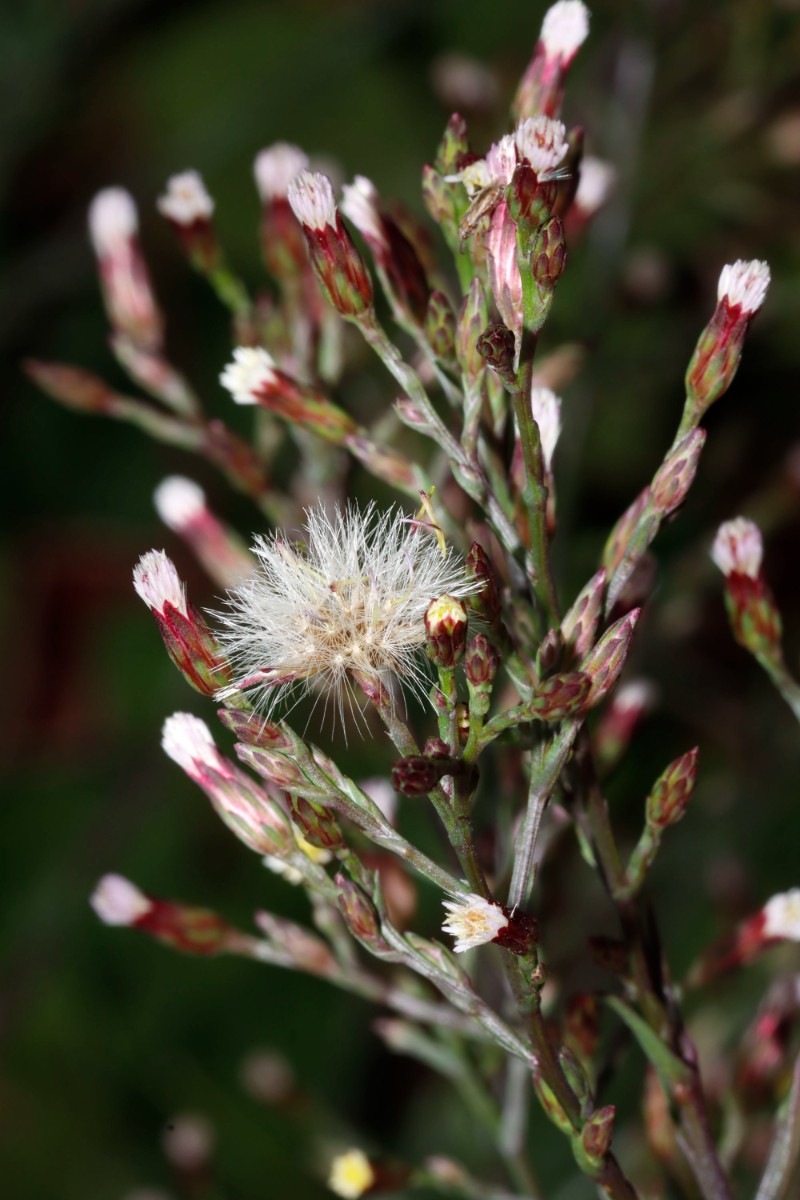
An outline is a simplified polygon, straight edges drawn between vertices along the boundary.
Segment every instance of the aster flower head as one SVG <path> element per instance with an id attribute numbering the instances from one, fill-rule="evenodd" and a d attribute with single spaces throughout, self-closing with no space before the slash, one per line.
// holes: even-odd
<path id="1" fill-rule="evenodd" d="M 307 169 L 309 164 L 308 158 L 304 151 L 294 144 L 279 141 L 261 151 L 254 161 L 253 168 L 256 184 L 261 200 L 265 203 L 278 199 L 285 199 L 290 185 L 299 172 Z"/>
<path id="2" fill-rule="evenodd" d="M 171 529 L 177 532 L 184 531 L 207 512 L 205 492 L 197 483 L 183 476 L 174 475 L 165 478 L 154 491 L 154 501 L 157 512 L 163 522 Z"/>
<path id="3" fill-rule="evenodd" d="M 494 941 L 509 925 L 509 918 L 502 906 L 487 900 L 476 894 L 469 894 L 456 900 L 448 900 L 443 903 L 448 915 L 442 927 L 444 931 L 455 938 L 454 949 L 456 953 L 463 953 L 475 947 Z"/>
<path id="4" fill-rule="evenodd" d="M 235 689 L 253 689 L 253 699 L 260 710 L 269 715 L 286 694 L 297 689 L 311 690 L 332 703 L 342 717 L 345 697 L 352 709 L 353 679 L 376 687 L 395 675 L 423 693 L 429 684 L 419 653 L 426 640 L 425 613 L 432 599 L 444 593 L 461 597 L 471 591 L 459 559 L 451 552 L 442 553 L 435 537 L 395 509 L 379 515 L 372 504 L 364 512 L 352 506 L 329 517 L 321 506 L 306 511 L 306 545 L 291 544 L 281 535 L 257 538 L 253 549 L 260 563 L 255 575 L 230 593 L 228 608 L 221 616 L 220 639 L 234 666 Z"/>
<path id="5" fill-rule="evenodd" d="M 197 222 L 207 222 L 211 219 L 214 209 L 214 201 L 206 189 L 203 179 L 196 170 L 188 170 L 168 178 L 166 192 L 157 200 L 157 208 L 160 213 L 178 226 L 189 226 Z"/>
<path id="6" fill-rule="evenodd" d="M 337 208 L 330 179 L 323 172 L 302 170 L 293 179 L 287 189 L 288 200 L 297 219 L 304 227 L 314 231 L 321 231 L 328 227 L 335 228 L 337 221 Z"/>
<path id="7" fill-rule="evenodd" d="M 230 392 L 235 404 L 257 404 L 259 392 L 275 384 L 277 377 L 277 369 L 274 359 L 266 350 L 260 347 L 242 347 L 234 348 L 232 362 L 227 365 L 220 376 L 220 383 Z"/>
<path id="8" fill-rule="evenodd" d="M 540 40 L 548 58 L 557 58 L 564 63 L 569 63 L 588 35 L 589 23 L 589 11 L 582 0 L 559 0 L 546 13 L 541 27 Z"/>
<path id="9" fill-rule="evenodd" d="M 518 124 L 516 131 L 516 145 L 521 159 L 527 160 L 539 179 L 548 179 L 557 177 L 559 166 L 567 153 L 566 129 L 562 122 L 546 116 L 538 115 L 533 117 L 527 117 Z"/>
<path id="10" fill-rule="evenodd" d="M 763 922 L 762 937 L 796 941 L 800 941 L 800 888 L 793 888 L 787 892 L 774 895 L 762 909 Z"/>
<path id="11" fill-rule="evenodd" d="M 738 517 L 722 524 L 719 528 L 712 547 L 711 556 L 715 564 L 726 577 L 732 575 L 742 575 L 756 580 L 760 573 L 763 554 L 763 543 L 760 531 L 755 523 L 744 517 Z"/>
<path id="12" fill-rule="evenodd" d="M 746 261 L 738 260 L 734 263 L 724 266 L 719 278 L 718 289 L 718 303 L 724 303 L 731 309 L 739 308 L 743 316 L 751 317 L 763 306 L 770 280 L 770 271 L 767 263 L 759 260 Z"/>
<path id="13" fill-rule="evenodd" d="M 102 922 L 112 926 L 129 926 L 148 914 L 152 907 L 152 902 L 140 889 L 126 878 L 118 874 L 107 874 L 100 879 L 90 899 L 90 904 Z"/>
<path id="14" fill-rule="evenodd" d="M 100 259 L 108 257 L 117 252 L 120 243 L 128 241 L 138 233 L 138 217 L 136 205 L 132 196 L 127 190 L 120 187 L 109 187 L 97 193 L 91 203 L 88 212 L 88 222 L 90 237 L 96 254 Z"/>
<path id="15" fill-rule="evenodd" d="M 165 552 L 153 550 L 142 556 L 133 572 L 134 587 L 137 594 L 152 611 L 162 614 L 167 603 L 182 614 L 187 617 L 187 605 L 185 588 L 172 561 Z"/>

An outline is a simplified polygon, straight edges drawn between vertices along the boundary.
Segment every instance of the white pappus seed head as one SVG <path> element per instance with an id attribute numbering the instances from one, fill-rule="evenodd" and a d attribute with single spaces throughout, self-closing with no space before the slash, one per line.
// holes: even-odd
<path id="1" fill-rule="evenodd" d="M 469 894 L 458 899 L 445 901 L 443 905 L 448 915 L 442 927 L 444 931 L 455 938 L 454 949 L 456 953 L 465 952 L 473 948 L 493 941 L 509 924 L 509 919 L 502 907 L 475 894 Z"/>
<path id="2" fill-rule="evenodd" d="M 749 519 L 740 516 L 724 523 L 719 527 L 711 551 L 712 560 L 725 576 L 733 574 L 743 575 L 755 579 L 759 576 L 763 555 L 763 542 L 761 533 L 757 525 Z"/>
<path id="3" fill-rule="evenodd" d="M 544 387 L 532 387 L 531 392 L 531 404 L 532 414 L 538 426 L 541 440 L 543 458 L 546 468 L 551 469 L 553 456 L 561 431 L 561 400 L 551 389 Z"/>
<path id="4" fill-rule="evenodd" d="M 343 185 L 341 209 L 344 214 L 367 240 L 385 244 L 386 240 L 379 212 L 379 195 L 373 183 L 366 176 L 356 175 L 352 184 Z"/>
<path id="5" fill-rule="evenodd" d="M 738 260 L 734 263 L 724 266 L 720 275 L 717 294 L 719 303 L 725 301 L 731 308 L 740 307 L 744 315 L 752 316 L 762 307 L 770 282 L 770 269 L 766 262 L 758 260 L 746 261 Z"/>
<path id="6" fill-rule="evenodd" d="M 164 479 L 155 490 L 153 498 L 157 513 L 163 522 L 173 531 L 180 532 L 184 530 L 206 512 L 206 498 L 203 489 L 193 481 L 183 476 L 174 475 Z"/>
<path id="7" fill-rule="evenodd" d="M 516 144 L 520 157 L 527 160 L 538 177 L 546 179 L 555 175 L 559 166 L 567 152 L 566 130 L 563 122 L 541 115 L 527 117 L 518 124 L 516 132 Z"/>
<path id="8" fill-rule="evenodd" d="M 257 189 L 262 202 L 286 198 L 289 186 L 299 172 L 307 169 L 309 164 L 308 157 L 302 149 L 291 143 L 280 141 L 262 150 L 254 160 L 253 169 Z"/>
<path id="9" fill-rule="evenodd" d="M 365 511 L 351 505 L 329 517 L 320 505 L 306 511 L 306 545 L 292 544 L 281 535 L 257 538 L 253 549 L 260 563 L 256 574 L 229 594 L 227 611 L 220 613 L 219 637 L 227 657 L 232 661 L 239 689 L 253 688 L 253 700 L 261 712 L 270 713 L 286 694 L 297 688 L 314 691 L 327 707 L 330 701 L 342 719 L 345 698 L 353 711 L 352 672 L 376 684 L 394 675 L 424 694 L 430 682 L 419 654 L 426 640 L 424 614 L 432 599 L 444 593 L 463 597 L 470 592 L 461 561 L 453 552 L 442 553 L 435 537 L 395 509 L 380 515 L 372 504 Z"/>
<path id="10" fill-rule="evenodd" d="M 762 935 L 766 938 L 778 938 L 796 941 L 800 941 L 800 888 L 794 888 L 787 892 L 778 894 L 772 897 L 762 909 L 762 913 L 764 920 Z"/>
<path id="11" fill-rule="evenodd" d="M 330 179 L 323 172 L 303 170 L 294 177 L 287 190 L 288 201 L 298 221 L 304 226 L 312 230 L 321 231 L 328 227 L 335 228 L 337 219 L 337 208 Z"/>
<path id="12" fill-rule="evenodd" d="M 188 616 L 185 588 L 172 561 L 164 551 L 152 550 L 142 556 L 134 569 L 133 578 L 135 591 L 151 610 L 163 614 L 165 604 L 169 603 L 184 616 Z"/>
<path id="13" fill-rule="evenodd" d="M 540 36 L 547 58 L 556 57 L 570 61 L 588 35 L 589 23 L 589 11 L 582 0 L 561 0 L 548 9 L 543 20 Z"/>
<path id="14" fill-rule="evenodd" d="M 188 170 L 172 176 L 168 179 L 166 192 L 157 200 L 157 208 L 160 213 L 178 225 L 189 226 L 198 221 L 208 221 L 213 216 L 214 202 L 207 190 L 200 174 L 195 170 Z"/>
<path id="15" fill-rule="evenodd" d="M 226 366 L 220 376 L 220 382 L 230 393 L 234 401 L 239 404 L 257 404 L 260 390 L 273 386 L 276 381 L 276 364 L 271 355 L 262 347 L 237 347 L 233 353 L 233 361 Z"/>
<path id="16" fill-rule="evenodd" d="M 129 926 L 148 913 L 152 907 L 151 901 L 128 879 L 118 874 L 107 874 L 101 878 L 90 898 L 90 904 L 101 921 L 108 925 L 117 926 Z"/>
<path id="17" fill-rule="evenodd" d="M 113 256 L 118 250 L 121 243 L 135 236 L 138 231 L 138 216 L 135 201 L 128 191 L 120 187 L 109 187 L 96 194 L 89 207 L 88 214 L 89 233 L 95 253 L 100 259 Z"/>
<path id="18" fill-rule="evenodd" d="M 222 759 L 208 726 L 199 718 L 187 713 L 176 713 L 166 719 L 163 726 L 161 745 L 165 753 L 189 775 L 197 774 L 196 765 L 212 767 L 218 769 Z"/>

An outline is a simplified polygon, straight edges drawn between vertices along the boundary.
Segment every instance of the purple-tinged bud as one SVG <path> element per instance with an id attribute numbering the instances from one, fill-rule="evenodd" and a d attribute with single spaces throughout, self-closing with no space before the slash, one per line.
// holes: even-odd
<path id="1" fill-rule="evenodd" d="M 588 1119 L 582 1129 L 580 1138 L 582 1151 L 589 1166 L 596 1169 L 602 1167 L 605 1158 L 609 1151 L 613 1137 L 616 1109 L 612 1104 L 596 1110 Z"/>
<path id="2" fill-rule="evenodd" d="M 551 722 L 560 721 L 587 710 L 590 706 L 588 701 L 593 685 L 592 677 L 584 670 L 553 675 L 539 684 L 529 705 L 532 712 L 542 720 Z"/>
<path id="3" fill-rule="evenodd" d="M 739 262 L 725 266 L 719 278 L 717 307 L 709 323 L 700 337 L 686 375 L 687 397 L 682 426 L 693 428 L 708 409 L 729 387 L 737 371 L 749 322 L 763 305 L 770 281 L 769 266 L 763 261 Z"/>
<path id="4" fill-rule="evenodd" d="M 457 113 L 453 113 L 449 119 L 438 148 L 434 162 L 435 169 L 443 175 L 461 171 L 468 161 L 473 157 L 469 142 L 467 124 L 463 117 Z"/>
<path id="5" fill-rule="evenodd" d="M 214 204 L 198 171 L 190 170 L 168 178 L 166 191 L 157 201 L 157 209 L 169 222 L 177 234 L 190 261 L 199 271 L 212 271 L 220 263 L 220 252 L 212 220 Z"/>
<path id="6" fill-rule="evenodd" d="M 446 365 L 451 366 L 456 363 L 456 341 L 457 327 L 455 315 L 448 299 L 441 291 L 433 290 L 429 297 L 424 322 L 425 337 L 435 358 Z"/>
<path id="7" fill-rule="evenodd" d="M 589 11 L 581 0 L 559 0 L 546 11 L 533 56 L 521 80 L 513 105 L 513 112 L 520 118 L 542 113 L 552 117 L 560 111 L 566 74 L 579 48 L 588 35 Z"/>
<path id="8" fill-rule="evenodd" d="M 641 492 L 617 521 L 608 538 L 603 553 L 603 564 L 610 580 L 623 561 L 631 552 L 636 538 L 645 538 L 645 547 L 658 527 L 659 518 L 651 510 L 651 494 L 649 485 Z"/>
<path id="9" fill-rule="evenodd" d="M 225 951 L 240 949 L 251 940 L 231 927 L 217 914 L 210 910 L 191 907 L 163 900 L 143 893 L 125 878 L 118 875 L 106 875 L 100 881 L 90 901 L 98 916 L 106 924 L 132 926 L 183 952 L 200 956 L 214 955 Z"/>
<path id="10" fill-rule="evenodd" d="M 424 756 L 437 757 L 448 756 L 450 752 L 448 745 L 444 740 L 438 737 L 431 737 L 426 740 L 423 749 Z"/>
<path id="11" fill-rule="evenodd" d="M 301 796 L 292 795 L 293 815 L 305 839 L 314 847 L 335 853 L 345 848 L 346 844 L 338 823 L 331 813 L 321 805 L 316 804 Z"/>
<path id="12" fill-rule="evenodd" d="M 99 414 L 110 413 L 114 392 L 104 380 L 89 371 L 66 364 L 46 362 L 28 358 L 22 365 L 26 375 L 46 394 L 58 402 L 76 411 Z"/>
<path id="13" fill-rule="evenodd" d="M 237 743 L 235 749 L 238 758 L 254 770 L 264 779 L 278 787 L 286 790 L 305 789 L 309 788 L 309 783 L 298 762 L 284 753 L 262 748 L 259 746 Z"/>
<path id="14" fill-rule="evenodd" d="M 122 188 L 111 187 L 98 193 L 90 204 L 88 219 L 90 237 L 97 257 L 104 302 L 109 319 L 115 331 L 127 335 L 135 344 L 159 351 L 163 341 L 163 320 L 155 300 L 146 263 L 142 254 L 138 236 L 138 213 L 132 196 Z"/>
<path id="15" fill-rule="evenodd" d="M 530 247 L 530 268 L 537 287 L 543 296 L 552 293 L 566 265 L 567 254 L 562 222 L 558 217 L 554 217 L 542 224 L 533 236 Z"/>
<path id="16" fill-rule="evenodd" d="M 489 558 L 482 546 L 477 542 L 473 542 L 465 561 L 465 571 L 468 582 L 476 584 L 476 589 L 467 596 L 467 603 L 476 615 L 493 627 L 497 625 L 501 611 L 501 601 L 496 576 Z"/>
<path id="17" fill-rule="evenodd" d="M 683 503 L 694 480 L 699 460 L 706 438 L 705 430 L 695 429 L 683 439 L 663 463 L 654 477 L 650 486 L 651 502 L 656 512 L 663 517 L 671 514 Z"/>
<path id="18" fill-rule="evenodd" d="M 732 630 L 737 641 L 756 657 L 774 663 L 782 662 L 782 619 L 762 571 L 763 541 L 760 531 L 753 521 L 739 517 L 720 525 L 712 549 L 712 559 L 726 577 L 725 601 Z"/>
<path id="19" fill-rule="evenodd" d="M 495 371 L 510 389 L 516 385 L 515 356 L 515 335 L 504 323 L 492 323 L 485 328 L 477 340 L 475 348 L 482 359 L 491 370 Z"/>
<path id="20" fill-rule="evenodd" d="M 573 661 L 583 659 L 593 645 L 602 612 L 606 580 L 606 571 L 602 568 L 585 585 L 563 619 L 561 626 L 565 657 Z"/>
<path id="21" fill-rule="evenodd" d="M 335 202 L 331 183 L 327 176 L 319 172 L 300 171 L 288 187 L 288 200 L 296 217 L 303 229 L 312 266 L 323 289 L 334 308 L 345 318 L 358 318 L 371 311 L 373 298 L 372 284 L 364 262 L 344 226 Z"/>
<path id="22" fill-rule="evenodd" d="M 563 649 L 563 642 L 560 628 L 551 628 L 539 645 L 536 656 L 536 668 L 539 675 L 546 675 L 553 671 L 560 660 Z"/>
<path id="23" fill-rule="evenodd" d="M 607 630 L 600 640 L 580 664 L 580 670 L 591 678 L 591 688 L 585 699 L 585 712 L 596 706 L 614 686 L 624 665 L 641 609 L 634 609 L 616 622 Z"/>
<path id="24" fill-rule="evenodd" d="M 294 922 L 274 915 L 263 910 L 258 910 L 254 915 L 254 921 L 259 930 L 269 939 L 270 943 L 289 957 L 296 969 L 322 977 L 330 977 L 335 974 L 337 965 L 334 955 L 326 942 Z"/>
<path id="25" fill-rule="evenodd" d="M 467 611 L 465 605 L 458 598 L 445 594 L 431 601 L 426 611 L 424 620 L 427 634 L 426 645 L 428 656 L 438 668 L 452 670 L 463 657 L 466 642 L 467 620 Z"/>
<path id="26" fill-rule="evenodd" d="M 694 790 L 696 782 L 699 749 L 695 747 L 672 762 L 657 780 L 646 801 L 646 819 L 649 825 L 658 829 L 663 829 L 677 822 L 683 817 Z"/>
<path id="27" fill-rule="evenodd" d="M 473 383 L 478 380 L 485 370 L 484 359 L 477 347 L 477 342 L 487 326 L 489 313 L 485 292 L 477 275 L 471 282 L 460 307 L 457 324 L 456 351 L 459 364 L 464 375 Z"/>
<path id="28" fill-rule="evenodd" d="M 434 757 L 427 757 L 423 755 L 412 755 L 395 761 L 392 767 L 392 784 L 396 790 L 407 796 L 421 796 L 429 794 L 445 776 L 460 772 L 462 765 L 458 760 L 444 754 L 438 754 Z"/>
<path id="29" fill-rule="evenodd" d="M 230 673 L 218 644 L 202 617 L 187 601 L 184 587 L 172 562 L 163 551 L 150 551 L 142 557 L 134 570 L 134 589 L 152 612 L 169 655 L 184 677 L 196 690 L 207 696 L 213 696 L 230 682 Z"/>
<path id="30" fill-rule="evenodd" d="M 374 905 L 364 891 L 340 872 L 335 875 L 334 880 L 337 890 L 337 901 L 339 909 L 350 931 L 356 939 L 375 953 L 390 949 L 381 934 L 379 917 Z"/>
<path id="31" fill-rule="evenodd" d="M 481 689 L 490 690 L 496 674 L 499 663 L 499 656 L 495 648 L 486 636 L 478 633 L 470 642 L 466 650 L 464 665 L 467 682 L 471 689 Z"/>
<path id="32" fill-rule="evenodd" d="M 260 716 L 237 709 L 223 709 L 218 710 L 218 716 L 222 724 L 234 734 L 240 742 L 256 747 L 284 752 L 293 749 L 296 740 L 287 726 L 275 724 Z"/>
<path id="33" fill-rule="evenodd" d="M 294 281 L 306 271 L 308 262 L 304 237 L 287 199 L 288 189 L 294 178 L 309 165 L 307 156 L 299 147 L 283 142 L 278 142 L 258 153 L 253 165 L 255 179 L 262 205 L 260 224 L 260 239 L 265 266 L 275 278 L 282 281 Z"/>

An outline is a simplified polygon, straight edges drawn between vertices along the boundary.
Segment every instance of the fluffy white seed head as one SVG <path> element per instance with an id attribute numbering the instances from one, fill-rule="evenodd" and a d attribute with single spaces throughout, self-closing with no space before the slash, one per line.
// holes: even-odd
<path id="1" fill-rule="evenodd" d="M 166 719 L 162 729 L 162 750 L 189 775 L 196 775 L 198 767 L 219 768 L 221 757 L 208 727 L 202 720 L 188 713 L 176 713 Z"/>
<path id="2" fill-rule="evenodd" d="M 220 376 L 220 382 L 230 393 L 234 401 L 239 404 L 257 404 L 259 391 L 274 385 L 276 381 L 276 365 L 274 360 L 266 350 L 260 347 L 237 347 L 233 353 L 233 361 L 226 366 Z"/>
<path id="3" fill-rule="evenodd" d="M 342 189 L 341 211 L 368 241 L 376 241 L 384 245 L 386 241 L 379 213 L 379 195 L 373 183 L 366 176 L 356 175 L 352 184 L 346 184 Z"/>
<path id="4" fill-rule="evenodd" d="M 154 493 L 154 503 L 160 519 L 171 529 L 177 532 L 183 531 L 206 512 L 206 500 L 204 490 L 193 481 L 183 476 L 174 475 L 166 478 L 159 484 Z"/>
<path id="5" fill-rule="evenodd" d="M 129 880 L 118 874 L 107 874 L 100 879 L 90 899 L 90 903 L 97 915 L 105 924 L 115 926 L 130 926 L 150 911 L 152 905 L 149 899 Z"/>
<path id="6" fill-rule="evenodd" d="M 164 551 L 153 550 L 142 556 L 134 569 L 133 578 L 135 591 L 150 609 L 163 614 L 165 604 L 169 603 L 184 616 L 188 615 L 185 588 L 172 561 Z"/>
<path id="7" fill-rule="evenodd" d="M 299 222 L 310 230 L 321 231 L 328 227 L 336 228 L 337 209 L 331 182 L 328 176 L 318 171 L 314 172 L 303 170 L 297 174 L 288 187 L 287 194 L 290 206 Z"/>
<path id="8" fill-rule="evenodd" d="M 580 175 L 575 197 L 575 205 L 586 216 L 591 216 L 605 204 L 615 184 L 617 173 L 613 165 L 597 157 L 588 156 L 582 159 L 580 166 Z"/>
<path id="9" fill-rule="evenodd" d="M 547 469 L 551 469 L 553 456 L 561 431 L 561 400 L 551 389 L 544 387 L 533 387 L 531 391 L 531 402 L 532 414 L 539 428 L 544 462 Z"/>
<path id="10" fill-rule="evenodd" d="M 722 524 L 719 528 L 712 547 L 711 556 L 716 566 L 727 576 L 733 574 L 744 575 L 754 579 L 759 576 L 763 555 L 763 542 L 759 528 L 755 523 L 743 517 L 738 517 Z"/>
<path id="11" fill-rule="evenodd" d="M 756 313 L 763 305 L 770 282 L 770 269 L 766 262 L 758 260 L 746 261 L 738 260 L 734 263 L 726 265 L 721 272 L 718 285 L 718 302 L 725 301 L 729 307 L 740 307 L 744 315 L 750 316 Z"/>
<path id="12" fill-rule="evenodd" d="M 89 232 L 95 253 L 99 259 L 110 257 L 118 252 L 120 245 L 136 235 L 138 231 L 138 215 L 134 199 L 128 191 L 119 187 L 112 187 L 100 191 L 91 202 L 88 212 L 88 222 Z"/>
<path id="13" fill-rule="evenodd" d="M 589 11 L 582 0 L 560 0 L 546 11 L 541 30 L 540 39 L 548 58 L 558 57 L 569 62 L 588 35 L 589 23 Z"/>
<path id="14" fill-rule="evenodd" d="M 166 191 L 157 201 L 158 212 L 180 226 L 189 226 L 198 221 L 208 221 L 213 216 L 214 202 L 207 190 L 200 174 L 195 170 L 188 170 L 168 178 Z"/>
<path id="15" fill-rule="evenodd" d="M 302 149 L 290 143 L 279 141 L 261 151 L 254 161 L 253 168 L 256 185 L 262 202 L 286 198 L 289 186 L 295 177 L 309 166 L 308 157 Z"/>
<path id="16" fill-rule="evenodd" d="M 255 575 L 229 594 L 228 610 L 220 615 L 220 638 L 227 657 L 232 661 L 240 689 L 253 687 L 253 698 L 260 711 L 270 713 L 285 694 L 297 687 L 310 689 L 342 715 L 345 698 L 352 710 L 352 672 L 376 683 L 394 675 L 425 693 L 430 683 L 418 655 L 425 642 L 424 614 L 432 599 L 444 593 L 461 597 L 469 592 L 461 562 L 451 551 L 443 555 L 434 536 L 393 509 L 380 516 L 372 504 L 364 512 L 352 506 L 329 517 L 320 505 L 306 512 L 306 545 L 293 545 L 281 535 L 257 538 L 253 549 L 260 563 Z"/>
<path id="17" fill-rule="evenodd" d="M 764 922 L 762 934 L 765 938 L 778 938 L 795 941 L 800 941 L 800 888 L 794 888 L 787 892 L 775 895 L 767 902 L 762 911 Z"/>
<path id="18" fill-rule="evenodd" d="M 516 144 L 520 157 L 527 160 L 538 177 L 546 179 L 554 175 L 567 152 L 566 130 L 563 122 L 541 115 L 528 117 L 519 123 L 516 132 Z"/>
<path id="19" fill-rule="evenodd" d="M 331 1164 L 328 1181 L 329 1189 L 345 1200 L 357 1200 L 375 1183 L 375 1173 L 366 1155 L 359 1149 L 355 1148 L 335 1157 Z"/>
<path id="20" fill-rule="evenodd" d="M 486 900 L 477 894 L 469 894 L 461 899 L 444 901 L 444 907 L 448 915 L 442 927 L 444 931 L 455 938 L 454 949 L 456 953 L 461 953 L 494 940 L 498 934 L 508 927 L 510 921 L 501 906 Z"/>

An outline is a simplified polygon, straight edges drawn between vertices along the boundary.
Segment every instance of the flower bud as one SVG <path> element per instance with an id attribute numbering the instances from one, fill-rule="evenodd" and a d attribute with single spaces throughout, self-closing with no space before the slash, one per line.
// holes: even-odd
<path id="1" fill-rule="evenodd" d="M 466 642 L 467 620 L 467 611 L 462 601 L 455 597 L 445 594 L 430 602 L 425 614 L 425 624 L 427 635 L 427 652 L 430 659 L 438 668 L 450 670 L 454 668 L 462 659 Z"/>
<path id="2" fill-rule="evenodd" d="M 533 713 L 543 721 L 560 721 L 588 709 L 588 700 L 594 684 L 589 674 L 582 670 L 557 674 L 542 681 L 537 687 L 529 705 Z"/>
<path id="3" fill-rule="evenodd" d="M 394 762 L 392 766 L 392 784 L 396 790 L 407 796 L 422 796 L 428 794 L 445 776 L 456 773 L 462 767 L 458 760 L 442 754 L 431 757 L 420 755 L 407 756 Z"/>
<path id="4" fill-rule="evenodd" d="M 782 662 L 782 619 L 761 569 L 763 546 L 760 530 L 752 521 L 740 517 L 724 523 L 719 529 L 712 550 L 712 559 L 725 575 L 726 588 L 725 601 L 732 630 L 737 641 L 759 659 L 775 664 Z"/>
<path id="5" fill-rule="evenodd" d="M 449 119 L 438 148 L 434 163 L 436 170 L 443 174 L 453 173 L 461 170 L 465 164 L 465 160 L 471 157 L 466 120 L 459 114 L 454 112 Z"/>
<path id="6" fill-rule="evenodd" d="M 546 1082 L 538 1068 L 534 1068 L 532 1075 L 534 1090 L 539 1101 L 546 1115 L 561 1132 L 571 1136 L 573 1132 L 573 1126 L 571 1121 L 552 1090 Z"/>
<path id="7" fill-rule="evenodd" d="M 530 268 L 536 287 L 538 311 L 535 316 L 536 328 L 545 320 L 552 302 L 555 287 L 565 267 L 567 255 L 562 222 L 558 217 L 553 217 L 542 225 L 533 236 L 530 247 Z"/>
<path id="8" fill-rule="evenodd" d="M 616 1110 L 613 1105 L 609 1105 L 595 1111 L 585 1123 L 581 1132 L 581 1147 L 588 1163 L 591 1167 L 600 1168 L 605 1157 L 609 1151 L 613 1137 Z"/>
<path id="9" fill-rule="evenodd" d="M 606 579 L 606 572 L 602 568 L 586 584 L 562 620 L 561 628 L 565 657 L 571 660 L 580 660 L 588 653 L 594 642 L 602 610 Z"/>
<path id="10" fill-rule="evenodd" d="M 90 204 L 88 219 L 90 236 L 97 257 L 104 300 L 109 320 L 115 330 L 126 335 L 135 343 L 153 350 L 160 349 L 163 339 L 163 320 L 155 300 L 146 263 L 142 254 L 138 236 L 138 213 L 132 196 L 124 189 L 111 187 L 98 193 Z"/>
<path id="11" fill-rule="evenodd" d="M 424 322 L 425 337 L 435 358 L 447 366 L 454 366 L 456 359 L 456 334 L 457 328 L 455 315 L 448 299 L 441 291 L 433 290 L 429 297 Z"/>
<path id="12" fill-rule="evenodd" d="M 466 598 L 468 606 L 482 619 L 493 627 L 497 625 L 501 611 L 501 601 L 496 577 L 488 556 L 482 546 L 477 542 L 473 542 L 465 562 L 465 571 L 468 583 L 478 585 Z"/>
<path id="13" fill-rule="evenodd" d="M 337 901 L 339 909 L 350 931 L 357 940 L 374 952 L 384 951 L 389 949 L 380 931 L 380 920 L 374 905 L 364 891 L 340 872 L 335 875 L 334 880 L 338 892 Z"/>
<path id="14" fill-rule="evenodd" d="M 214 204 L 198 171 L 190 170 L 169 178 L 166 191 L 157 201 L 157 209 L 170 223 L 177 234 L 192 265 L 202 272 L 213 270 L 220 262 L 220 252 L 212 220 Z"/>
<path id="15" fill-rule="evenodd" d="M 521 80 L 513 106 L 514 115 L 521 118 L 538 114 L 557 115 L 560 110 L 566 73 L 579 48 L 588 35 L 589 11 L 581 0 L 558 0 L 545 14 L 533 56 Z"/>
<path id="16" fill-rule="evenodd" d="M 651 502 L 654 508 L 662 517 L 671 514 L 683 503 L 694 480 L 700 455 L 706 440 L 705 430 L 695 429 L 683 439 L 660 467 L 651 484 Z"/>
<path id="17" fill-rule="evenodd" d="M 464 375 L 474 386 L 485 370 L 484 359 L 477 345 L 479 338 L 487 326 L 489 313 L 485 292 L 477 275 L 472 281 L 466 292 L 459 311 L 457 324 L 456 351 L 459 365 Z"/>
<path id="18" fill-rule="evenodd" d="M 501 323 L 492 323 L 485 328 L 476 342 L 476 350 L 489 368 L 497 373 L 506 385 L 511 388 L 516 385 L 515 356 L 515 337 L 513 331 Z"/>
<path id="19" fill-rule="evenodd" d="M 499 663 L 499 657 L 495 648 L 486 636 L 478 633 L 470 642 L 467 647 L 464 664 L 467 681 L 471 689 L 483 689 L 490 690 L 496 674 Z"/>
<path id="20" fill-rule="evenodd" d="M 641 609 L 633 609 L 610 627 L 580 665 L 580 670 L 591 678 L 591 688 L 585 699 L 585 707 L 586 711 L 596 706 L 614 686 L 624 665 Z"/>
<path id="21" fill-rule="evenodd" d="M 309 165 L 307 156 L 299 147 L 283 142 L 277 142 L 263 150 L 257 155 L 253 166 L 256 183 L 262 205 L 260 224 L 260 238 L 263 258 L 268 271 L 278 280 L 286 282 L 298 279 L 307 269 L 307 257 L 304 238 L 299 224 L 292 211 L 287 198 L 288 189 L 294 178 Z"/>
<path id="22" fill-rule="evenodd" d="M 305 839 L 315 848 L 336 853 L 345 848 L 344 838 L 337 821 L 327 809 L 302 797 L 292 795 L 292 811 Z"/>
<path id="23" fill-rule="evenodd" d="M 620 759 L 626 750 L 639 723 L 654 705 L 656 698 L 656 688 L 646 680 L 634 680 L 621 686 L 602 715 L 594 731 L 592 740 L 595 757 L 599 767 L 605 771 L 610 770 Z"/>
<path id="24" fill-rule="evenodd" d="M 372 284 L 364 263 L 352 240 L 344 227 L 334 199 L 332 186 L 328 177 L 319 172 L 300 171 L 288 187 L 288 199 L 294 213 L 303 228 L 311 263 L 318 280 L 333 307 L 345 318 L 357 318 L 371 311 L 373 298 Z"/>
<path id="25" fill-rule="evenodd" d="M 650 826 L 661 829 L 677 822 L 683 817 L 696 784 L 698 750 L 696 746 L 672 762 L 657 780 L 646 801 L 646 819 Z"/>
<path id="26" fill-rule="evenodd" d="M 239 709 L 218 709 L 218 717 L 222 724 L 234 734 L 240 742 L 264 749 L 270 749 L 284 752 L 293 748 L 295 740 L 287 726 L 275 724 L 257 715 L 240 710 Z"/>
<path id="27" fill-rule="evenodd" d="M 91 898 L 92 907 L 103 922 L 112 925 L 127 925 L 138 929 L 182 952 L 201 956 L 207 956 L 242 948 L 248 939 L 230 926 L 217 914 L 210 910 L 186 906 L 146 895 L 120 875 L 107 875 L 101 879 Z"/>

